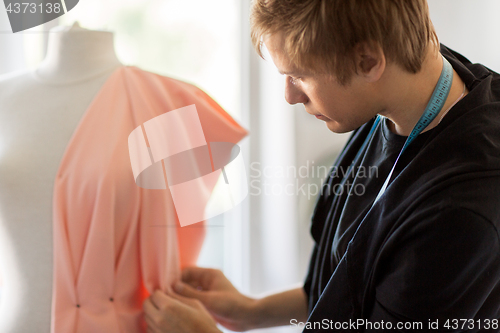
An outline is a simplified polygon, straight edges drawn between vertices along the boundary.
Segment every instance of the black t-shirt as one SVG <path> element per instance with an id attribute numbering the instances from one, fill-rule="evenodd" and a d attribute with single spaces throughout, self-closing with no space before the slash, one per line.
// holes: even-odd
<path id="1" fill-rule="evenodd" d="M 389 186 L 380 200 L 372 207 L 373 202 L 390 171 L 406 139 L 391 132 L 386 118 L 378 125 L 367 147 L 348 174 L 349 168 L 372 127 L 373 119 L 353 133 L 326 180 L 312 217 L 311 233 L 315 242 L 309 270 L 304 286 L 308 299 L 311 324 L 325 323 L 324 319 L 331 320 L 330 325 L 315 328 L 306 327 L 306 332 L 319 331 L 326 329 L 344 331 L 371 330 L 366 326 L 338 329 L 342 323 L 362 318 L 379 322 L 422 322 L 424 332 L 430 320 L 439 320 L 439 327 L 454 328 L 455 320 L 476 320 L 467 327 L 472 331 L 481 331 L 488 327 L 488 321 L 500 318 L 500 244 L 498 230 L 500 224 L 500 77 L 483 66 L 471 63 L 462 56 L 442 46 L 441 52 L 450 62 L 465 83 L 470 92 L 450 110 L 438 126 L 418 136 L 400 158 Z M 489 322 L 490 331 L 500 331 L 500 323 Z"/>
<path id="2" fill-rule="evenodd" d="M 329 177 L 323 187 L 324 195 L 319 198 L 312 217 L 313 226 L 312 235 L 316 244 L 322 250 L 315 254 L 314 265 L 320 269 L 315 279 L 310 275 L 306 285 L 306 290 L 309 290 L 309 306 L 313 306 L 317 301 L 346 250 L 348 244 L 362 220 L 371 206 L 394 164 L 407 138 L 393 133 L 389 130 L 387 118 L 383 118 L 367 147 L 366 152 L 356 161 L 351 169 L 348 168 L 358 149 L 350 149 L 351 146 L 358 146 L 366 137 L 373 124 L 374 120 L 370 121 L 364 128 L 353 135 L 348 142 L 343 154 L 331 170 Z M 394 179 L 422 147 L 432 131 L 432 129 L 418 136 L 407 149 L 400 159 L 391 178 Z M 324 220 L 330 222 L 325 224 Z"/>

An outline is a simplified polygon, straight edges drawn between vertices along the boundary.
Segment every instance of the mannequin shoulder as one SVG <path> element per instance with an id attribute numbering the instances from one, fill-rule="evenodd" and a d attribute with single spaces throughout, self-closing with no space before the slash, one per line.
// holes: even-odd
<path id="1" fill-rule="evenodd" d="M 0 75 L 0 100 L 7 98 L 14 95 L 29 93 L 29 92 L 34 90 L 39 85 L 36 80 L 33 74 L 32 70 L 26 69 L 15 71 Z"/>
<path id="2" fill-rule="evenodd" d="M 35 80 L 31 69 L 24 69 L 22 70 L 18 70 L 0 75 L 0 86 L 2 90 L 5 88 L 14 86 L 18 89 L 24 85 L 31 82 L 35 83 Z"/>
<path id="3" fill-rule="evenodd" d="M 29 78 L 29 79 L 33 80 L 32 74 L 32 70 L 28 69 L 21 69 L 23 70 L 18 70 L 2 74 L 0 74 L 0 84 L 9 83 L 11 83 L 20 80 L 25 80 Z"/>

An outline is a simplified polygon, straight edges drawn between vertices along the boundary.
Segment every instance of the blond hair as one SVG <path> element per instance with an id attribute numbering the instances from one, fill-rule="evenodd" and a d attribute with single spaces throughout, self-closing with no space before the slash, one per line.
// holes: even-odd
<path id="1" fill-rule="evenodd" d="M 299 68 L 315 71 L 326 71 L 335 75 L 339 82 L 346 84 L 357 70 L 354 58 L 355 48 L 359 43 L 364 42 L 373 47 L 381 47 L 388 62 L 396 63 L 409 72 L 416 73 L 420 70 L 430 44 L 440 45 L 429 15 L 427 0 L 253 0 L 251 15 L 251 34 L 252 42 L 259 55 L 262 57 L 262 40 L 268 35 L 280 32 L 284 35 L 284 51 L 291 63 Z"/>

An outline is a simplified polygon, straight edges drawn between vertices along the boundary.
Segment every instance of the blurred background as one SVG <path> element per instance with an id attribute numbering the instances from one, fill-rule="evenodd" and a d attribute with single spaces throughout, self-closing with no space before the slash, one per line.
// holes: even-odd
<path id="1" fill-rule="evenodd" d="M 245 293 L 257 296 L 302 284 L 305 275 L 312 246 L 309 230 L 309 220 L 315 201 L 319 186 L 348 136 L 331 133 L 322 122 L 305 113 L 302 106 L 288 106 L 284 99 L 284 77 L 280 76 L 272 62 L 258 58 L 250 44 L 248 19 L 250 0 L 80 0 L 79 4 L 67 14 L 42 26 L 15 34 L 11 34 L 6 11 L 0 11 L 0 75 L 9 72 L 36 68 L 45 55 L 49 30 L 57 25 L 71 25 L 77 20 L 83 28 L 97 30 L 109 30 L 115 32 L 115 49 L 122 63 L 193 83 L 204 90 L 252 134 L 241 143 L 249 184 L 249 196 L 236 208 L 209 221 L 207 237 L 199 261 L 200 266 L 220 268 Z M 500 22 L 496 17 L 500 10 L 500 0 L 429 0 L 431 16 L 441 42 L 464 55 L 473 62 L 480 62 L 496 71 L 500 71 Z M 300 330 L 284 327 L 260 332 L 295 332 Z"/>

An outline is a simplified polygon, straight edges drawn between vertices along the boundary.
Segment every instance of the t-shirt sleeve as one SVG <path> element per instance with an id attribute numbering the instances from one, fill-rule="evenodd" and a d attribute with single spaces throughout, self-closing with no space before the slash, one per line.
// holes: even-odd
<path id="1" fill-rule="evenodd" d="M 500 306 L 499 287 L 500 273 L 499 240 L 496 228 L 490 221 L 473 211 L 458 207 L 448 207 L 438 211 L 434 209 L 424 210 L 405 222 L 388 240 L 375 270 L 375 305 L 371 312 L 370 321 L 421 321 L 426 326 L 430 320 L 439 320 L 440 326 L 453 319 L 498 318 Z"/>
<path id="2" fill-rule="evenodd" d="M 312 309 L 311 308 L 311 290 L 314 273 L 315 262 L 316 260 L 318 250 L 318 246 L 315 244 L 313 248 L 312 253 L 310 259 L 308 271 L 303 285 L 303 289 L 306 294 L 307 298 L 308 308 L 308 312 L 310 313 Z"/>

